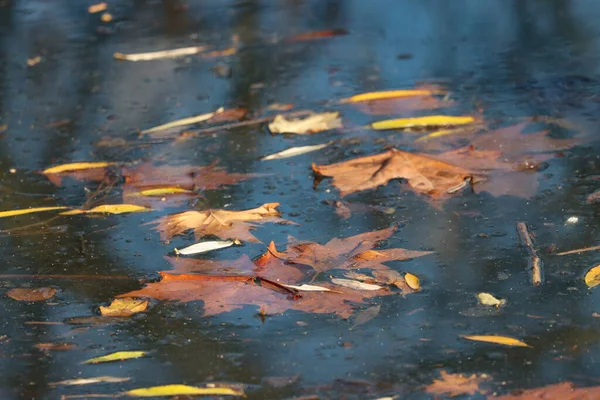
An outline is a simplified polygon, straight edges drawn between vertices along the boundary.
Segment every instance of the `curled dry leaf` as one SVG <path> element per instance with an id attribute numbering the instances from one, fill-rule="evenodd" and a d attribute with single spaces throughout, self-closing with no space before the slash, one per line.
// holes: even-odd
<path id="1" fill-rule="evenodd" d="M 103 205 L 97 206 L 91 209 L 85 210 L 78 209 L 62 212 L 61 215 L 67 215 L 90 214 L 119 214 L 128 213 L 145 212 L 152 211 L 152 209 L 146 207 L 130 204 L 110 204 L 108 205 Z"/>
<path id="2" fill-rule="evenodd" d="M 145 351 L 120 351 L 103 356 L 92 358 L 81 363 L 84 364 L 95 364 L 107 362 L 120 361 L 131 359 L 139 358 L 144 356 L 148 353 Z"/>
<path id="3" fill-rule="evenodd" d="M 478 393 L 485 393 L 488 391 L 480 389 L 480 385 L 483 381 L 491 379 L 487 374 L 475 374 L 468 376 L 461 374 L 451 374 L 441 369 L 440 374 L 440 379 L 434 379 L 433 383 L 425 387 L 425 392 L 438 396 L 448 395 L 449 397 L 453 397 L 463 395 L 474 395 Z"/>
<path id="4" fill-rule="evenodd" d="M 5 211 L 0 212 L 0 218 L 10 217 L 15 216 L 33 213 L 67 209 L 70 207 L 57 206 L 59 207 L 42 207 L 25 209 Z"/>
<path id="5" fill-rule="evenodd" d="M 505 304 L 506 300 L 502 299 L 498 299 L 492 295 L 488 293 L 478 293 L 477 297 L 480 303 L 483 305 L 499 307 Z"/>
<path id="6" fill-rule="evenodd" d="M 32 302 L 48 300 L 54 296 L 56 292 L 56 289 L 48 287 L 42 287 L 40 288 L 15 288 L 11 289 L 7 292 L 7 296 L 15 300 L 21 301 Z"/>
<path id="7" fill-rule="evenodd" d="M 585 275 L 584 279 L 587 286 L 591 288 L 597 286 L 600 282 L 600 265 L 599 265 L 590 269 Z"/>
<path id="8" fill-rule="evenodd" d="M 531 346 L 517 339 L 510 337 L 495 335 L 463 335 L 462 337 L 469 340 L 484 342 L 491 343 L 500 344 L 508 346 L 525 347 L 531 347 Z"/>
<path id="9" fill-rule="evenodd" d="M 243 391 L 225 387 L 207 387 L 203 388 L 177 384 L 171 384 L 173 385 L 156 386 L 152 387 L 135 389 L 124 392 L 123 394 L 130 397 L 148 397 L 187 396 L 245 396 Z"/>
<path id="10" fill-rule="evenodd" d="M 100 312 L 102 316 L 111 317 L 128 317 L 134 314 L 145 311 L 148 307 L 148 300 L 143 300 L 131 298 L 119 298 L 113 300 L 109 306 L 100 306 Z"/>
<path id="11" fill-rule="evenodd" d="M 155 221 L 156 229 L 160 232 L 162 240 L 168 240 L 174 236 L 182 233 L 188 230 L 193 229 L 197 239 L 210 234 L 217 236 L 223 239 L 237 238 L 243 241 L 258 242 L 258 239 L 249 232 L 258 224 L 266 222 L 285 223 L 290 223 L 292 222 L 279 218 L 280 213 L 277 209 L 280 203 L 268 203 L 254 209 L 239 211 L 218 210 L 196 211 L 189 211 L 181 213 L 168 215 Z"/>
<path id="12" fill-rule="evenodd" d="M 420 279 L 415 275 L 410 273 L 406 273 L 405 272 L 404 279 L 406 283 L 412 290 L 416 291 L 420 290 L 421 287 L 420 283 Z"/>
<path id="13" fill-rule="evenodd" d="M 234 245 L 241 245 L 240 241 L 236 239 L 232 240 L 222 241 L 210 241 L 198 243 L 188 246 L 182 249 L 175 248 L 174 250 L 177 255 L 188 255 L 199 254 L 211 251 L 225 248 L 230 247 Z"/>
<path id="14" fill-rule="evenodd" d="M 269 125 L 269 130 L 273 133 L 283 133 L 310 134 L 333 129 L 342 128 L 342 122 L 338 112 L 324 112 L 326 113 L 313 114 L 304 118 L 296 118 L 288 119 L 281 115 L 276 116 L 274 120 Z"/>
<path id="15" fill-rule="evenodd" d="M 423 129 L 435 127 L 446 127 L 471 124 L 477 120 L 473 117 L 469 116 L 449 116 L 437 115 L 435 116 L 430 116 L 407 118 L 394 119 L 375 122 L 371 124 L 371 128 L 377 130 L 404 129 Z"/>

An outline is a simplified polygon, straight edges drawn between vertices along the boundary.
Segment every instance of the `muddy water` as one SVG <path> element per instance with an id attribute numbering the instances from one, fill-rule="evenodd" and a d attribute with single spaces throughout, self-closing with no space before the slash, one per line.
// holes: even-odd
<path id="1" fill-rule="evenodd" d="M 585 196 L 598 188 L 598 142 L 594 142 L 599 108 L 599 7 L 596 1 L 310 1 L 191 1 L 183 8 L 172 2 L 121 0 L 109 3 L 113 21 L 107 24 L 71 1 L 14 1 L 0 7 L 0 125 L 8 125 L 0 138 L 1 210 L 58 205 L 81 206 L 96 184 L 69 180 L 58 188 L 37 171 L 65 162 L 106 160 L 131 163 L 143 160 L 172 164 L 206 165 L 217 160 L 230 172 L 263 174 L 258 178 L 206 193 L 198 202 L 149 213 L 97 218 L 73 217 L 50 220 L 46 214 L 0 220 L 1 274 L 85 275 L 91 279 L 0 279 L 3 297 L 0 306 L 0 392 L 3 398 L 52 399 L 68 394 L 113 393 L 156 384 L 224 382 L 245 384 L 248 398 L 285 398 L 315 394 L 323 398 L 361 399 L 395 395 L 410 399 L 428 398 L 421 389 L 443 370 L 456 373 L 491 375 L 490 394 L 570 380 L 582 385 L 597 385 L 600 327 L 597 290 L 587 290 L 581 276 L 600 260 L 598 251 L 559 258 L 548 253 L 552 245 L 564 250 L 598 244 L 596 207 L 585 203 Z M 245 107 L 258 114 L 271 103 L 294 103 L 297 109 L 337 110 L 332 100 L 367 91 L 411 87 L 422 82 L 444 84 L 453 93 L 451 113 L 478 113 L 502 126 L 522 117 L 536 115 L 558 117 L 578 123 L 592 140 L 549 161 L 546 170 L 537 172 L 529 199 L 515 195 L 493 196 L 489 192 L 464 193 L 435 208 L 397 183 L 349 197 L 352 202 L 393 208 L 393 213 L 357 212 L 344 221 L 323 201 L 339 199 L 337 190 L 325 181 L 314 191 L 310 163 L 325 164 L 379 151 L 385 146 L 406 144 L 399 132 L 379 133 L 359 128 L 376 118 L 344 107 L 345 130 L 304 137 L 271 136 L 264 125 L 219 132 L 175 143 L 170 139 L 139 139 L 137 130 L 219 108 Z M 157 271 L 171 268 L 162 256 L 193 241 L 191 237 L 177 238 L 168 246 L 144 223 L 166 214 L 195 207 L 243 209 L 278 201 L 284 216 L 299 226 L 264 225 L 254 233 L 261 241 L 285 246 L 287 235 L 321 243 L 401 223 L 402 228 L 381 246 L 436 251 L 433 256 L 389 264 L 400 271 L 410 271 L 422 277 L 423 291 L 405 296 L 388 296 L 371 302 L 382 306 L 378 317 L 351 331 L 352 322 L 333 316 L 291 312 L 261 318 L 253 306 L 203 319 L 201 303 L 155 303 L 149 312 L 118 322 L 77 319 L 98 316 L 98 306 L 107 304 L 115 295 L 142 287 L 140 280 L 157 279 Z M 204 44 L 227 48 L 233 35 L 239 35 L 240 49 L 234 57 L 207 60 L 193 57 L 142 63 L 116 62 L 113 52 L 137 52 Z M 546 267 L 546 284 L 536 289 L 528 282 L 526 250 L 519 245 L 515 222 L 528 222 Z M 260 162 L 259 157 L 293 146 L 323 143 L 340 137 L 356 139 L 321 152 L 280 161 Z M 15 302 L 3 295 L 10 287 L 51 286 L 59 291 L 48 303 Z M 521 338 L 533 348 L 512 348 L 468 342 L 459 337 L 466 334 L 499 334 Z M 148 358 L 93 366 L 80 364 L 85 359 L 121 350 L 151 350 Z M 52 388 L 52 381 L 102 375 L 131 377 L 130 383 Z M 346 29 L 347 35 L 289 44 L 281 39 L 297 34 L 328 29 Z M 482 309 L 474 296 L 488 291 L 509 301 L 500 311 Z M 215 257 L 257 256 L 265 249 L 261 243 L 221 251 Z M 72 350 L 43 352 L 33 346 L 48 342 L 72 343 Z M 296 377 L 295 383 L 277 389 L 265 383 L 264 377 Z M 102 137 L 128 141 L 126 146 L 96 147 Z M 230 78 L 215 74 L 216 65 L 232 69 Z M 559 127 L 546 126 L 556 138 L 569 134 Z M 41 63 L 28 68 L 27 59 L 41 55 Z M 570 216 L 578 216 L 578 223 L 565 223 Z M 106 202 L 121 201 L 113 192 Z"/>

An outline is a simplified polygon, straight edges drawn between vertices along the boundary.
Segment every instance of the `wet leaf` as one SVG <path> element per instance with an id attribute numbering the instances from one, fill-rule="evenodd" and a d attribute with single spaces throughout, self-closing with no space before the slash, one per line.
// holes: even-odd
<path id="1" fill-rule="evenodd" d="M 125 377 L 103 376 L 97 376 L 99 377 L 84 378 L 72 379 L 49 383 L 49 386 L 53 387 L 58 386 L 78 386 L 97 383 L 118 383 L 125 382 L 131 380 L 131 378 Z"/>
<path id="2" fill-rule="evenodd" d="M 92 14 L 105 11 L 108 8 L 107 3 L 103 2 L 101 2 L 89 6 L 88 9 L 88 13 Z"/>
<path id="3" fill-rule="evenodd" d="M 120 361 L 139 358 L 144 356 L 148 353 L 145 351 L 120 351 L 103 356 L 92 358 L 81 363 L 84 364 L 94 364 L 107 362 Z"/>
<path id="4" fill-rule="evenodd" d="M 481 393 L 485 394 L 488 390 L 481 390 L 479 386 L 483 381 L 491 379 L 487 374 L 475 374 L 468 376 L 461 374 L 451 374 L 441 369 L 440 374 L 440 379 L 434 379 L 433 383 L 425 387 L 425 391 L 430 394 L 442 396 L 445 395 L 452 397 L 469 394 L 470 395 Z"/>
<path id="5" fill-rule="evenodd" d="M 280 203 L 268 203 L 254 209 L 239 211 L 218 210 L 196 211 L 189 211 L 181 213 L 168 215 L 155 221 L 156 229 L 160 232 L 162 240 L 168 240 L 174 236 L 183 233 L 188 230 L 193 229 L 196 237 L 198 239 L 206 235 L 214 235 L 224 239 L 238 238 L 239 240 L 253 242 L 259 242 L 250 232 L 259 224 L 267 222 L 284 223 L 291 223 L 279 217 L 280 213 L 277 209 Z"/>
<path id="6" fill-rule="evenodd" d="M 321 144 L 310 146 L 303 146 L 290 148 L 264 157 L 261 159 L 264 161 L 269 160 L 290 158 L 296 156 L 320 150 L 330 145 L 330 143 Z"/>
<path id="7" fill-rule="evenodd" d="M 538 388 L 517 390 L 515 394 L 512 394 L 492 397 L 496 400 L 533 400 L 538 399 L 583 400 L 591 400 L 600 398 L 600 386 L 576 388 L 572 382 L 561 382 Z"/>
<path id="8" fill-rule="evenodd" d="M 194 124 L 208 120 L 214 116 L 216 112 L 207 113 L 198 115 L 177 120 L 157 126 L 152 128 L 146 129 L 141 131 L 142 134 L 150 134 L 156 132 L 170 129 L 178 127 L 186 126 Z"/>
<path id="9" fill-rule="evenodd" d="M 243 391 L 233 389 L 224 387 L 218 388 L 220 387 L 203 388 L 177 384 L 171 384 L 173 385 L 156 386 L 152 387 L 135 389 L 124 392 L 125 396 L 136 397 L 158 397 L 184 395 L 197 396 L 203 395 L 204 396 L 245 396 Z"/>
<path id="10" fill-rule="evenodd" d="M 314 114 L 304 118 L 296 118 L 288 119 L 281 115 L 276 116 L 274 120 L 269 125 L 269 130 L 273 133 L 285 133 L 306 134 L 310 134 L 333 129 L 342 128 L 342 122 L 338 112 L 326 112 L 324 113 Z"/>
<path id="11" fill-rule="evenodd" d="M 291 285 L 283 284 L 283 286 L 300 291 L 308 291 L 306 292 L 314 291 L 327 292 L 331 291 L 331 289 L 320 286 L 306 284 L 298 285 Z"/>
<path id="12" fill-rule="evenodd" d="M 143 300 L 131 298 L 120 298 L 118 299 L 114 299 L 108 307 L 100 306 L 100 312 L 102 316 L 111 317 L 128 317 L 134 314 L 145 311 L 148 307 L 148 300 Z"/>
<path id="13" fill-rule="evenodd" d="M 588 287 L 592 288 L 600 284 L 600 265 L 599 265 L 592 268 L 586 273 L 584 278 L 585 282 Z"/>
<path id="14" fill-rule="evenodd" d="M 63 164 L 53 167 L 48 168 L 42 171 L 43 174 L 61 174 L 59 173 L 78 171 L 91 169 L 104 168 L 111 166 L 118 165 L 114 162 L 80 162 L 76 163 Z"/>
<path id="15" fill-rule="evenodd" d="M 356 317 L 354 321 L 354 325 L 349 329 L 351 330 L 355 329 L 357 326 L 362 325 L 376 317 L 379 314 L 381 306 L 377 304 L 377 306 L 370 307 L 357 313 Z"/>
<path id="16" fill-rule="evenodd" d="M 517 339 L 509 337 L 504 336 L 492 335 L 463 335 L 462 337 L 469 340 L 484 342 L 491 343 L 500 344 L 508 346 L 527 347 L 531 347 L 531 346 Z"/>
<path id="17" fill-rule="evenodd" d="M 34 346 L 34 347 L 39 350 L 44 351 L 65 351 L 74 349 L 78 346 L 72 343 L 39 343 Z"/>
<path id="18" fill-rule="evenodd" d="M 42 207 L 25 209 L 5 211 L 0 212 L 0 218 L 10 217 L 15 216 L 33 213 L 43 212 L 48 211 L 61 210 L 68 209 L 69 207 L 56 206 L 58 207 Z"/>
<path id="19" fill-rule="evenodd" d="M 289 37 L 284 41 L 288 42 L 296 42 L 327 38 L 342 35 L 347 35 L 348 31 L 344 29 L 328 29 L 330 30 L 325 30 L 310 32 L 299 34 Z"/>
<path id="20" fill-rule="evenodd" d="M 463 125 L 474 123 L 476 119 L 470 116 L 447 116 L 437 115 L 435 116 L 431 116 L 407 118 L 394 119 L 375 122 L 370 125 L 372 129 L 379 130 L 402 129 L 422 129 L 435 127 L 439 127 Z"/>
<path id="21" fill-rule="evenodd" d="M 204 52 L 209 47 L 205 46 L 193 46 L 189 47 L 141 53 L 135 53 L 127 54 L 119 52 L 116 52 L 112 55 L 115 59 L 135 62 L 142 61 L 149 61 L 154 60 L 176 58 L 186 56 L 195 55 Z"/>
<path id="22" fill-rule="evenodd" d="M 143 196 L 163 196 L 177 194 L 193 194 L 193 191 L 177 187 L 164 187 L 160 188 L 156 188 L 142 190 L 138 193 Z"/>
<path id="23" fill-rule="evenodd" d="M 240 245 L 241 243 L 239 240 L 235 239 L 234 240 L 220 241 L 212 241 L 197 243 L 182 249 L 174 249 L 175 253 L 179 255 L 190 255 L 203 253 L 211 251 L 225 248 L 230 247 L 234 245 Z"/>
<path id="24" fill-rule="evenodd" d="M 383 289 L 384 288 L 378 285 L 364 283 L 360 281 L 356 280 L 336 278 L 332 278 L 331 280 L 334 284 L 353 289 L 358 290 L 363 290 L 370 291 Z"/>
<path id="25" fill-rule="evenodd" d="M 15 288 L 11 289 L 7 292 L 7 296 L 15 300 L 21 301 L 32 302 L 48 300 L 54 296 L 56 292 L 56 289 L 48 287 L 42 287 L 40 288 Z"/>
<path id="26" fill-rule="evenodd" d="M 464 136 L 466 133 L 471 135 L 482 128 L 482 125 L 476 125 L 478 124 L 470 126 L 461 126 L 456 128 L 439 130 L 420 137 L 415 140 L 415 143 L 427 141 L 431 139 L 434 139 L 447 136 L 455 135 L 459 135 Z"/>
<path id="27" fill-rule="evenodd" d="M 408 97 L 423 96 L 429 96 L 435 94 L 443 94 L 443 92 L 441 91 L 422 89 L 414 89 L 412 90 L 394 90 L 374 92 L 369 92 L 356 95 L 340 100 L 343 103 L 349 103 L 364 102 L 368 101 L 388 99 Z"/>
<path id="28" fill-rule="evenodd" d="M 477 297 L 479 301 L 482 305 L 493 306 L 499 307 L 505 304 L 506 300 L 502 299 L 498 299 L 492 295 L 488 293 L 478 293 Z"/>
<path id="29" fill-rule="evenodd" d="M 152 211 L 151 209 L 141 206 L 129 204 L 109 204 L 107 205 L 103 205 L 97 206 L 91 209 L 85 210 L 78 209 L 62 212 L 61 215 L 67 215 L 90 214 L 119 214 L 128 213 L 145 212 Z"/>
<path id="30" fill-rule="evenodd" d="M 405 273 L 404 278 L 408 286 L 413 290 L 417 291 L 421 289 L 420 281 L 418 277 L 410 273 Z"/>

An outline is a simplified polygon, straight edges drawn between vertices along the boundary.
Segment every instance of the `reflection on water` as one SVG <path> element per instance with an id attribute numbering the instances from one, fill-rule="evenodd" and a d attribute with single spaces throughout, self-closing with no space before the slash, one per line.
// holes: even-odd
<path id="1" fill-rule="evenodd" d="M 228 171 L 262 173 L 261 177 L 207 193 L 199 204 L 204 207 L 243 209 L 278 201 L 285 215 L 301 226 L 264 225 L 255 232 L 258 239 L 284 246 L 287 235 L 320 243 L 404 222 L 404 226 L 385 246 L 435 250 L 435 256 L 389 264 L 401 271 L 412 271 L 422 277 L 425 290 L 415 295 L 381 298 L 381 314 L 358 330 L 349 330 L 353 323 L 335 317 L 290 312 L 261 319 L 251 307 L 204 319 L 201 304 L 155 304 L 149 313 L 111 324 L 70 324 L 68 318 L 93 316 L 117 294 L 141 287 L 139 279 L 155 279 L 157 271 L 171 268 L 162 257 L 176 246 L 192 243 L 185 237 L 164 246 L 144 222 L 186 207 L 145 214 L 99 218 L 67 217 L 45 222 L 47 214 L 0 220 L 3 274 L 128 275 L 131 280 L 0 280 L 2 287 L 51 285 L 60 291 L 48 304 L 27 304 L 4 298 L 1 304 L 0 355 L 2 398 L 56 398 L 63 394 L 114 393 L 131 388 L 172 383 L 235 382 L 250 384 L 249 398 L 282 398 L 311 393 L 359 398 L 397 394 L 420 399 L 418 388 L 430 382 L 440 368 L 453 372 L 490 374 L 497 392 L 570 380 L 583 384 L 596 384 L 599 323 L 595 316 L 598 292 L 586 290 L 580 276 L 600 258 L 593 252 L 563 258 L 547 255 L 552 244 L 563 250 L 597 244 L 595 208 L 582 200 L 599 185 L 586 177 L 598 174 L 595 143 L 550 160 L 548 169 L 538 174 L 539 187 L 533 199 L 479 193 L 454 198 L 438 209 L 393 185 L 352 196 L 352 201 L 397 208 L 396 214 L 361 212 L 344 221 L 324 201 L 339 198 L 328 181 L 313 191 L 309 162 L 328 163 L 382 150 L 376 139 L 403 144 L 399 133 L 360 131 L 373 117 L 353 111 L 343 114 L 348 136 L 362 139 L 344 146 L 284 161 L 258 162 L 259 157 L 293 146 L 319 144 L 338 136 L 332 132 L 306 137 L 270 136 L 264 126 L 237 129 L 175 143 L 165 141 L 145 146 L 98 147 L 93 144 L 104 137 L 137 141 L 140 129 L 221 108 L 246 107 L 258 116 L 271 103 L 294 103 L 298 109 L 336 109 L 328 101 L 371 90 L 412 87 L 421 82 L 446 84 L 453 92 L 454 112 L 470 114 L 476 110 L 495 123 L 508 124 L 522 116 L 543 115 L 566 118 L 593 134 L 598 110 L 599 8 L 596 1 L 426 1 L 294 0 L 273 2 L 208 0 L 195 2 L 118 0 L 109 5 L 115 22 L 102 25 L 98 15 L 88 15 L 85 6 L 66 1 L 25 0 L 0 3 L 0 125 L 9 125 L 0 140 L 0 209 L 62 205 L 81 206 L 96 184 L 70 181 L 58 188 L 37 172 L 50 165 L 81 160 L 150 161 L 158 163 L 206 165 L 218 159 Z M 226 48 L 235 34 L 242 42 L 237 56 L 220 60 L 192 58 L 141 63 L 116 62 L 113 52 L 139 52 L 209 43 L 219 48 Z M 525 219 L 534 230 L 546 267 L 547 285 L 534 289 L 527 282 L 526 251 L 519 246 L 514 222 Z M 509 349 L 463 341 L 460 334 L 493 333 L 519 337 L 534 347 Z M 51 388 L 50 382 L 97 375 L 128 376 L 133 382 L 84 388 Z M 125 350 L 153 350 L 149 358 L 114 364 L 83 366 L 79 362 L 98 355 Z M 496 313 L 476 313 L 476 293 L 484 291 L 508 299 L 508 304 Z M 288 36 L 327 29 L 346 29 L 349 34 L 295 44 L 283 41 Z M 278 389 L 260 384 L 263 377 L 301 375 L 296 384 Z M 44 352 L 34 348 L 35 343 L 64 342 L 76 345 L 75 350 Z M 260 255 L 265 246 L 250 244 L 215 256 Z M 231 78 L 218 77 L 212 69 L 218 62 L 231 68 Z M 27 59 L 41 55 L 42 63 L 28 69 Z M 563 223 L 572 214 L 580 218 L 576 226 Z M 30 229 L 9 230 L 31 224 Z"/>

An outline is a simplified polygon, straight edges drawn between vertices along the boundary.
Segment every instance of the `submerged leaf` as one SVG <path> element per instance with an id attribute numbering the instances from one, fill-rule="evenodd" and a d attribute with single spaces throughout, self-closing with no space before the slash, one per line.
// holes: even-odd
<path id="1" fill-rule="evenodd" d="M 358 326 L 364 324 L 369 321 L 376 317 L 379 314 L 381 306 L 377 305 L 366 309 L 359 312 L 356 317 L 354 321 L 354 325 L 349 329 L 352 330 Z"/>
<path id="2" fill-rule="evenodd" d="M 140 61 L 149 61 L 153 60 L 174 58 L 198 54 L 206 50 L 208 46 L 192 46 L 194 47 L 189 47 L 158 51 L 153 52 L 137 53 L 127 54 L 116 52 L 112 55 L 115 59 L 135 62 Z"/>
<path id="3" fill-rule="evenodd" d="M 224 387 L 219 387 L 203 388 L 177 384 L 173 384 L 171 385 L 166 385 L 135 389 L 124 392 L 125 395 L 132 397 L 159 397 L 185 395 L 200 395 L 223 396 L 227 395 L 234 396 L 244 396 L 244 392 L 230 388 Z"/>
<path id="4" fill-rule="evenodd" d="M 492 335 L 463 335 L 462 337 L 469 340 L 485 342 L 505 345 L 508 346 L 527 347 L 531 347 L 531 346 L 517 339 L 509 337 L 504 336 Z"/>
<path id="5" fill-rule="evenodd" d="M 592 268 L 586 273 L 584 278 L 585 282 L 588 287 L 592 288 L 600 284 L 600 265 L 599 265 Z"/>
<path id="6" fill-rule="evenodd" d="M 288 119 L 281 115 L 276 116 L 274 120 L 269 125 L 269 130 L 273 133 L 284 133 L 309 134 L 338 128 L 342 128 L 342 122 L 338 112 L 323 112 L 325 113 L 314 114 L 304 118 L 298 118 Z"/>
<path id="7" fill-rule="evenodd" d="M 15 300 L 31 302 L 48 300 L 54 296 L 56 292 L 56 289 L 48 287 L 44 287 L 40 288 L 15 288 L 11 289 L 7 292 L 7 296 Z"/>
<path id="8" fill-rule="evenodd" d="M 358 290 L 365 290 L 370 291 L 383 289 L 383 287 L 378 285 L 370 284 L 355 280 L 338 278 L 332 278 L 331 280 L 334 284 L 353 289 Z"/>
<path id="9" fill-rule="evenodd" d="M 133 359 L 142 357 L 147 354 L 147 351 L 120 351 L 103 356 L 92 358 L 81 363 L 84 364 L 94 364 L 107 362 L 127 360 L 128 359 Z"/>
<path id="10" fill-rule="evenodd" d="M 156 132 L 173 128 L 185 126 L 194 124 L 208 120 L 214 116 L 216 112 L 207 113 L 198 115 L 177 120 L 147 129 L 141 131 L 142 134 L 150 134 Z"/>
<path id="11" fill-rule="evenodd" d="M 235 245 L 240 245 L 241 243 L 239 240 L 235 239 L 234 240 L 220 241 L 212 241 L 197 243 L 181 249 L 174 248 L 175 253 L 179 255 L 189 255 L 198 254 L 229 247 Z"/>
<path id="12" fill-rule="evenodd" d="M 15 216 L 33 213 L 49 211 L 58 210 L 68 209 L 70 207 L 58 206 L 56 207 L 42 207 L 25 209 L 15 210 L 6 211 L 0 212 L 0 218 Z"/>
<path id="13" fill-rule="evenodd" d="M 352 103 L 387 99 L 407 97 L 420 96 L 429 96 L 433 94 L 439 94 L 444 92 L 434 90 L 420 89 L 415 89 L 413 90 L 394 90 L 374 92 L 369 92 L 356 95 L 341 100 L 342 103 Z"/>
<path id="14" fill-rule="evenodd" d="M 70 172 L 83 170 L 101 168 L 105 168 L 109 166 L 118 165 L 114 162 L 79 162 L 77 163 L 72 163 L 64 164 L 53 167 L 48 168 L 42 171 L 43 174 L 57 174 L 66 172 Z"/>
<path id="15" fill-rule="evenodd" d="M 468 116 L 446 116 L 439 115 L 435 116 L 431 116 L 407 118 L 394 119 L 375 122 L 371 124 L 371 128 L 378 130 L 401 129 L 423 129 L 432 127 L 451 126 L 463 125 L 470 124 L 476 121 L 474 117 Z"/>
<path id="16" fill-rule="evenodd" d="M 328 143 L 310 146 L 303 146 L 290 148 L 264 157 L 262 159 L 263 161 L 277 159 L 283 159 L 292 157 L 320 150 L 330 145 L 330 141 Z"/>
<path id="17" fill-rule="evenodd" d="M 155 188 L 142 190 L 138 193 L 143 196 L 161 196 L 177 194 L 194 194 L 193 191 L 177 187 L 164 187 L 160 188 Z"/>
<path id="18" fill-rule="evenodd" d="M 128 317 L 139 312 L 145 311 L 148 306 L 148 300 L 143 300 L 131 298 L 119 298 L 113 300 L 109 306 L 100 306 L 100 312 L 102 316 L 111 317 Z"/>
<path id="19" fill-rule="evenodd" d="M 145 207 L 136 205 L 128 204 L 113 204 L 111 205 L 101 205 L 88 210 L 83 210 L 79 209 L 63 212 L 62 211 L 61 215 L 93 214 L 118 214 L 127 213 L 144 212 L 153 211 L 149 208 Z"/>
<path id="20" fill-rule="evenodd" d="M 331 291 L 331 289 L 324 287 L 306 284 L 298 285 L 293 285 L 281 284 L 285 287 L 300 291 L 304 291 L 309 292 L 313 291 L 320 292 L 327 292 Z"/>

